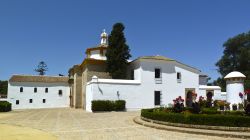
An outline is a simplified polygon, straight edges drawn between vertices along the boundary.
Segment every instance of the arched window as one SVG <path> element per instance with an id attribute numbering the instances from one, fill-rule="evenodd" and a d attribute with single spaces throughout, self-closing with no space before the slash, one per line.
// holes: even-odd
<path id="1" fill-rule="evenodd" d="M 20 87 L 20 92 L 23 92 L 23 87 Z"/>

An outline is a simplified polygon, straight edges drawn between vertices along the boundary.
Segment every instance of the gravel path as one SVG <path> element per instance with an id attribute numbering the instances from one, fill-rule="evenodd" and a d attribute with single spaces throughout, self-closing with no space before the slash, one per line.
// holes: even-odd
<path id="1" fill-rule="evenodd" d="M 235 140 L 235 138 L 226 138 L 210 136 L 200 135 L 168 131 L 145 127 L 134 123 L 132 119 L 136 116 L 139 116 L 139 112 L 119 112 L 97 113 L 88 113 L 80 109 L 72 109 L 66 108 L 64 109 L 49 109 L 31 110 L 13 111 L 9 113 L 8 117 L 0 119 L 0 123 L 10 124 L 24 126 L 42 130 L 46 132 L 46 131 L 55 135 L 61 140 L 97 140 L 101 139 L 110 140 L 150 140 L 190 140 L 219 140 L 228 139 Z"/>

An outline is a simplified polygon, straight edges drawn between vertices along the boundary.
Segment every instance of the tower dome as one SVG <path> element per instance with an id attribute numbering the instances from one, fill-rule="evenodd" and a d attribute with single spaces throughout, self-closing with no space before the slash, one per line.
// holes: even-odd
<path id="1" fill-rule="evenodd" d="M 244 78 L 242 79 L 246 78 L 246 76 L 240 72 L 236 71 L 234 71 L 230 73 L 225 76 L 224 79 L 237 78 Z"/>

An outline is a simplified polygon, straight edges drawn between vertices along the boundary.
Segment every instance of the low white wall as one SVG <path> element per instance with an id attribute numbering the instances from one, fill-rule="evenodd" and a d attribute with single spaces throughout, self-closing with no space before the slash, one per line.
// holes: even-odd
<path id="1" fill-rule="evenodd" d="M 223 96 L 221 93 L 221 88 L 218 86 L 211 86 L 201 85 L 199 86 L 198 97 L 201 96 L 206 98 L 207 97 L 206 93 L 210 91 L 213 92 L 213 96 L 212 99 L 215 100 L 221 100 L 223 99 L 222 95 Z"/>
<path id="2" fill-rule="evenodd" d="M 142 90 L 140 85 L 140 81 L 136 80 L 124 80 L 104 79 L 94 79 L 87 84 L 86 93 L 86 110 L 90 112 L 92 111 L 91 108 L 91 101 L 94 100 L 125 100 L 126 102 L 126 109 L 129 110 L 137 110 L 141 108 L 148 108 L 153 107 L 152 105 L 153 99 L 149 96 L 143 92 L 145 90 Z"/>
<path id="3" fill-rule="evenodd" d="M 69 99 L 70 91 L 69 87 L 67 83 L 42 83 L 22 82 L 10 82 L 8 86 L 8 101 L 12 103 L 12 108 L 15 109 L 26 109 L 47 108 L 54 108 L 65 107 L 69 107 L 70 100 Z M 58 95 L 59 90 L 62 90 L 62 96 Z M 37 93 L 34 93 L 34 88 L 36 87 L 37 89 Z M 20 87 L 23 87 L 23 92 L 20 92 Z M 45 88 L 48 88 L 48 93 L 45 93 Z M 34 101 L 31 103 L 29 103 L 29 99 L 31 99 Z M 19 105 L 16 104 L 16 100 L 19 100 Z M 45 103 L 43 103 L 43 99 L 47 99 Z"/>
<path id="4" fill-rule="evenodd" d="M 7 101 L 7 98 L 0 98 L 0 101 Z"/>

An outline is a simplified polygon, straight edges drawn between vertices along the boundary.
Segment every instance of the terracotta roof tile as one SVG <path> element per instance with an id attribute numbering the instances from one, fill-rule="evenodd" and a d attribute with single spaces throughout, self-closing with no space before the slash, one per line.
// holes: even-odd
<path id="1" fill-rule="evenodd" d="M 30 75 L 13 75 L 9 80 L 9 82 L 34 82 L 49 83 L 67 83 L 69 79 L 68 77 L 62 76 L 42 76 L 38 75 L 40 76 Z"/>

